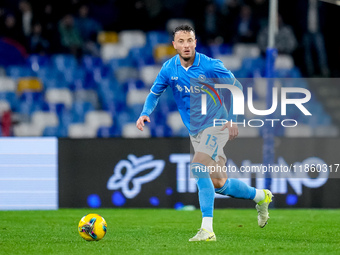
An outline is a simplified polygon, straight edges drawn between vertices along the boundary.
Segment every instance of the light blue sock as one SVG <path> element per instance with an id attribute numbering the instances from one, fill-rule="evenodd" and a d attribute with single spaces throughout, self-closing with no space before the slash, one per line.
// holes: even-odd
<path id="1" fill-rule="evenodd" d="M 235 198 L 250 199 L 254 199 L 256 194 L 256 189 L 253 187 L 248 186 L 248 185 L 241 181 L 237 179 L 230 179 L 228 178 L 223 187 L 219 188 L 220 189 L 215 189 L 215 192 L 223 195 L 227 195 Z"/>
<path id="2" fill-rule="evenodd" d="M 191 170 L 196 180 L 197 185 L 198 189 L 199 199 L 200 208 L 202 213 L 202 217 L 213 217 L 214 200 L 215 192 L 213 184 L 208 171 L 206 173 L 205 170 L 207 170 L 205 165 L 198 163 L 192 163 L 191 166 Z"/>

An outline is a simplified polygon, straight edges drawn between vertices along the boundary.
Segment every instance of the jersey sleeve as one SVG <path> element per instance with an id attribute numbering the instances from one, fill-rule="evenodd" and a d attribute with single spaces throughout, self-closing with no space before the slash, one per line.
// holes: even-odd
<path id="1" fill-rule="evenodd" d="M 215 82 L 222 84 L 231 84 L 237 87 L 242 91 L 243 91 L 243 87 L 241 83 L 236 79 L 233 73 L 224 66 L 223 62 L 219 60 L 215 60 L 215 62 L 213 66 L 212 75 L 213 78 Z M 228 115 L 228 121 L 232 120 L 234 122 L 238 121 L 237 120 L 237 115 L 233 115 L 233 97 L 231 92 L 230 95 L 230 105 Z"/>
<path id="2" fill-rule="evenodd" d="M 147 96 L 142 112 L 140 116 L 148 116 L 153 112 L 159 101 L 159 98 L 161 95 L 166 89 L 168 85 L 168 81 L 165 68 L 164 65 L 160 71 L 157 76 L 153 85 L 150 90 L 150 94 Z"/>
<path id="3" fill-rule="evenodd" d="M 146 99 L 142 112 L 140 115 L 141 116 L 147 116 L 149 117 L 152 112 L 153 112 L 159 101 L 159 99 L 160 95 L 152 94 L 154 93 L 149 93 L 149 94 Z"/>
<path id="4" fill-rule="evenodd" d="M 218 79 L 229 84 L 231 84 L 233 83 L 233 79 L 235 79 L 235 78 L 232 72 L 226 68 L 221 60 L 214 60 L 214 65 L 213 63 L 212 68 L 211 73 L 212 71 L 211 77 L 214 79 Z"/>
<path id="5" fill-rule="evenodd" d="M 165 66 L 163 65 L 162 69 L 160 71 L 157 76 L 153 85 L 150 90 L 151 92 L 152 93 L 156 95 L 161 95 L 166 89 L 169 84 L 168 81 L 168 77 Z"/>

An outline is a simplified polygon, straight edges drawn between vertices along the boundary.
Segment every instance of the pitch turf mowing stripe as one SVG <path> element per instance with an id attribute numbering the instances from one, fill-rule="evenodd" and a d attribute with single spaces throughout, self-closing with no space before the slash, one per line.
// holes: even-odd
<path id="1" fill-rule="evenodd" d="M 201 223 L 201 211 L 182 211 L 159 209 L 63 209 L 55 211 L 0 211 L 1 224 L 0 229 L 0 254 L 133 254 L 289 254 L 340 254 L 340 210 L 270 210 L 270 217 L 268 225 L 262 229 L 257 226 L 257 214 L 255 209 L 232 209 L 214 210 L 214 231 L 217 237 L 217 242 L 199 242 L 191 243 L 187 240 L 195 235 Z M 87 242 L 78 235 L 77 228 L 79 220 L 88 213 L 98 213 L 106 219 L 108 226 L 106 235 L 100 242 Z"/>

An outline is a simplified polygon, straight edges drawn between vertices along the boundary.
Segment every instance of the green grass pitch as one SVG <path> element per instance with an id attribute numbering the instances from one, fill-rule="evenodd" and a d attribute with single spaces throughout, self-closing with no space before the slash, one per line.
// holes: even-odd
<path id="1" fill-rule="evenodd" d="M 270 210 L 270 219 L 268 225 L 262 229 L 257 226 L 257 214 L 255 209 L 220 209 L 214 211 L 214 230 L 217 237 L 217 242 L 187 242 L 196 233 L 201 221 L 201 214 L 199 210 L 191 211 L 180 211 L 163 209 L 61 209 L 56 211 L 0 211 L 0 254 L 119 254 L 259 254 L 340 254 L 340 210 L 320 210 L 312 209 L 282 210 L 276 209 Z M 78 221 L 87 213 L 97 213 L 103 216 L 107 221 L 108 229 L 106 236 L 98 242 L 87 242 L 80 237 L 77 231 Z"/>

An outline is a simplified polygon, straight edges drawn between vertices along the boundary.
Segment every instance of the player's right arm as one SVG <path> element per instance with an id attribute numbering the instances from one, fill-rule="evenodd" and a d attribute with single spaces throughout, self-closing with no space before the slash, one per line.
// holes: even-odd
<path id="1" fill-rule="evenodd" d="M 139 130 L 143 131 L 144 123 L 145 121 L 150 122 L 150 120 L 149 116 L 153 111 L 157 105 L 159 100 L 160 94 L 159 95 L 155 94 L 152 92 L 150 92 L 146 99 L 142 112 L 139 118 L 136 123 L 136 126 Z"/>
<path id="2" fill-rule="evenodd" d="M 150 122 L 150 114 L 153 112 L 159 101 L 159 98 L 163 92 L 164 92 L 168 85 L 168 81 L 166 73 L 165 64 L 164 64 L 155 81 L 153 85 L 150 90 L 150 92 L 146 99 L 142 112 L 136 123 L 136 127 L 143 132 L 143 128 L 145 124 L 144 122 Z"/>

